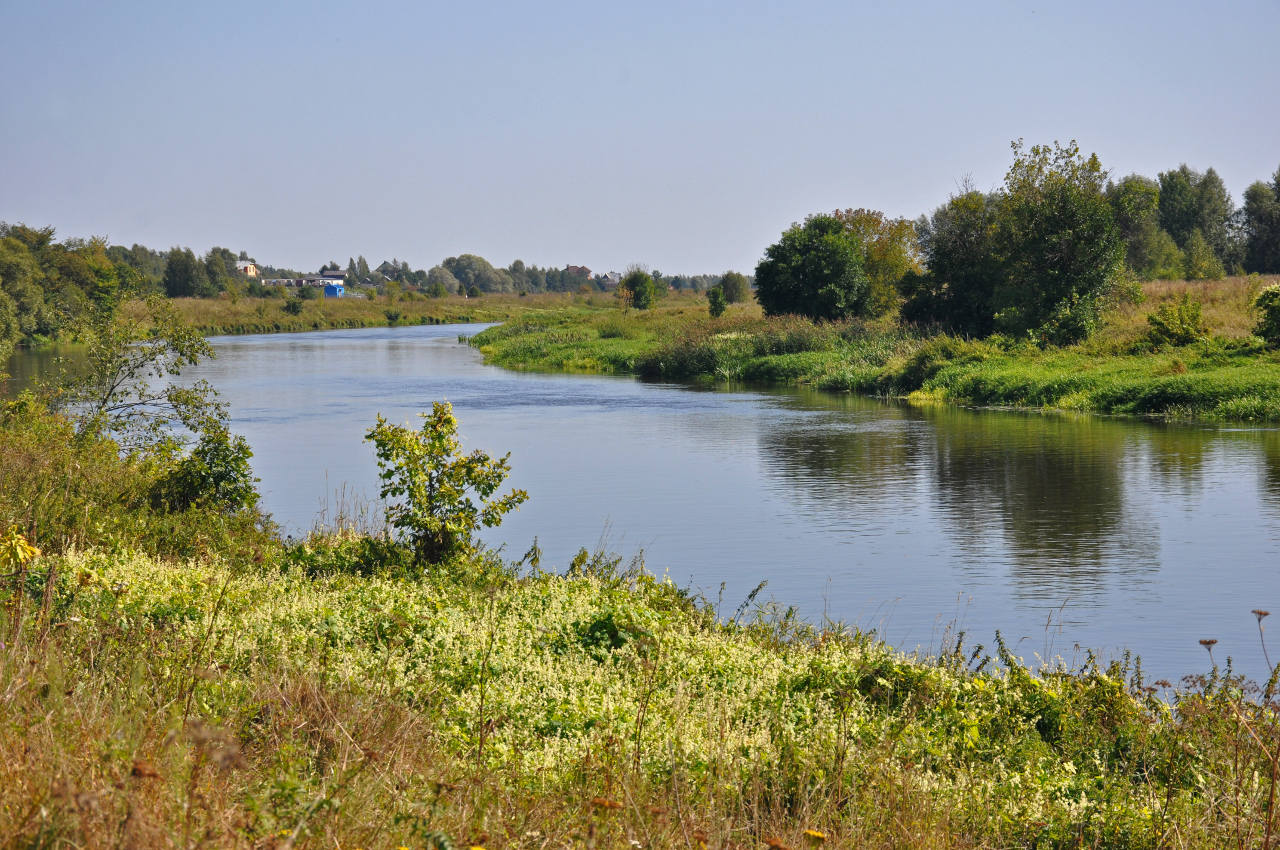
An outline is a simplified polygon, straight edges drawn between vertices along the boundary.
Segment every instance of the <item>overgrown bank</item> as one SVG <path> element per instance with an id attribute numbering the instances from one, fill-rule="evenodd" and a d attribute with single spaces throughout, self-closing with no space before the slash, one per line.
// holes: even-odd
<path id="1" fill-rule="evenodd" d="M 1214 282 L 1145 284 L 1142 303 L 1117 305 L 1104 315 L 1101 331 L 1083 343 L 1056 349 L 999 337 L 980 341 L 901 328 L 887 321 L 818 323 L 795 317 L 762 318 L 753 308 L 739 307 L 714 320 L 693 304 L 677 300 L 652 311 L 564 311 L 533 315 L 486 331 L 470 340 L 493 363 L 510 368 L 556 371 L 629 372 L 656 379 L 734 381 L 805 384 L 828 390 L 977 405 L 1067 409 L 1105 413 L 1218 420 L 1280 421 L 1280 355 L 1250 333 L 1256 321 L 1250 306 L 1268 280 L 1253 277 Z M 1148 316 L 1175 313 L 1184 295 L 1202 305 L 1201 328 L 1186 340 L 1161 339 Z"/>
<path id="2" fill-rule="evenodd" d="M 867 633 L 770 614 L 726 624 L 668 584 L 599 557 L 582 557 L 565 577 L 536 571 L 526 578 L 484 557 L 401 578 L 388 564 L 370 566 L 368 542 L 351 536 L 314 540 L 252 561 L 164 561 L 123 550 L 99 550 L 41 559 L 25 577 L 25 599 L 0 667 L 0 831 L 23 846 L 414 847 L 777 847 L 826 842 L 837 847 L 1187 847 L 1264 846 L 1280 729 L 1273 705 L 1219 674 L 1174 690 L 1145 684 L 1136 670 L 1119 665 L 1031 674 L 1000 649 L 1004 667 L 958 650 L 930 659 L 903 657 Z"/>

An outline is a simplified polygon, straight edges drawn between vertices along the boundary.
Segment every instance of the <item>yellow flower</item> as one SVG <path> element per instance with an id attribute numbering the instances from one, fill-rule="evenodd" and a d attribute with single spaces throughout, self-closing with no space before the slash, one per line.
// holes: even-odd
<path id="1" fill-rule="evenodd" d="M 805 829 L 803 833 L 806 839 L 815 844 L 821 844 L 825 842 L 827 838 L 826 834 L 820 831 L 812 829 Z"/>

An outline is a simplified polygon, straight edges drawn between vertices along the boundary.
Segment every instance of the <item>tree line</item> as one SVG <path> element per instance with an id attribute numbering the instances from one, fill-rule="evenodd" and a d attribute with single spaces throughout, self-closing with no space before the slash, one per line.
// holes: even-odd
<path id="1" fill-rule="evenodd" d="M 1106 300 L 1134 296 L 1139 279 L 1220 279 L 1227 273 L 1280 273 L 1280 169 L 1268 183 L 1258 180 L 1247 189 L 1239 210 L 1213 168 L 1201 173 L 1184 164 L 1153 179 L 1134 174 L 1113 182 L 1095 155 L 1083 156 L 1075 143 L 1027 147 L 1020 141 L 1013 144 L 1014 161 L 999 189 L 986 193 L 967 185 L 932 212 L 912 222 L 864 209 L 814 215 L 787 230 L 756 268 L 757 297 L 767 314 L 798 313 L 821 319 L 882 315 L 899 309 L 901 320 L 971 336 L 999 334 L 1062 345 L 1085 338 L 1094 330 Z"/>

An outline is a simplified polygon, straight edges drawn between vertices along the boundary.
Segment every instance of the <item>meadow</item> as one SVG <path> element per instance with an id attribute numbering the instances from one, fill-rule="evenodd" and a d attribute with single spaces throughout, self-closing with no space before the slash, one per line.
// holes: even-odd
<path id="1" fill-rule="evenodd" d="M 904 656 L 865 632 L 836 623 L 806 623 L 777 608 L 720 610 L 632 564 L 587 551 L 556 572 L 501 563 L 490 555 L 406 575 L 372 539 L 348 532 L 324 535 L 247 558 L 168 559 L 125 549 L 76 551 L 33 561 L 6 600 L 6 651 L 0 658 L 0 829 L 6 847 L 602 847 L 1271 847 L 1279 722 L 1272 681 L 1261 694 L 1221 669 L 1177 685 L 1144 682 L 1138 662 L 1030 669 L 998 642 L 990 651 L 956 642 L 930 655 Z"/>
<path id="2" fill-rule="evenodd" d="M 177 298 L 169 300 L 183 321 L 207 336 L 288 332 L 407 325 L 506 321 L 530 309 L 530 298 L 516 295 L 490 294 L 477 298 L 450 296 L 434 298 L 414 292 L 402 292 L 397 295 L 372 298 L 356 295 L 340 298 L 316 298 L 299 301 L 300 311 L 294 315 L 284 307 L 290 299 L 279 297 L 258 298 L 241 295 L 234 297 L 224 293 L 217 298 Z M 573 302 L 570 295 L 547 294 L 531 297 L 544 306 Z"/>

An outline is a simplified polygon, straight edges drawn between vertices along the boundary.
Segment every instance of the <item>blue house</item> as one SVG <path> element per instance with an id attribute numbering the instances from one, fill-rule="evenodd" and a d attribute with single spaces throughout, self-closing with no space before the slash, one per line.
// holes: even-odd
<path id="1" fill-rule="evenodd" d="M 324 297 L 329 298 L 339 298 L 343 297 L 344 291 L 344 287 L 342 283 L 326 283 L 324 286 Z"/>

